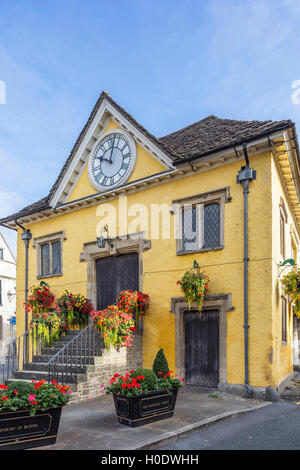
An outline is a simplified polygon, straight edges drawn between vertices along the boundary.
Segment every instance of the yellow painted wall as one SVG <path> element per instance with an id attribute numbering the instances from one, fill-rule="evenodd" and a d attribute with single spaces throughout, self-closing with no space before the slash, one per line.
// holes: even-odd
<path id="1" fill-rule="evenodd" d="M 227 313 L 227 374 L 229 383 L 244 384 L 243 273 L 243 193 L 241 185 L 236 183 L 236 176 L 244 161 L 237 161 L 231 164 L 154 187 L 128 196 L 128 204 L 143 203 L 149 209 L 151 204 L 172 203 L 172 200 L 228 186 L 233 200 L 225 205 L 225 249 L 181 256 L 176 256 L 176 244 L 172 231 L 170 240 L 152 240 L 151 250 L 143 252 L 143 291 L 150 295 L 151 307 L 145 319 L 144 340 L 144 366 L 150 367 L 159 348 L 163 347 L 171 369 L 175 369 L 175 323 L 174 314 L 170 313 L 170 298 L 183 295 L 175 283 L 196 258 L 211 280 L 208 293 L 231 293 L 234 310 Z M 278 352 L 278 326 L 274 309 L 274 296 L 275 272 L 272 245 L 277 227 L 274 214 L 271 186 L 274 182 L 274 171 L 271 154 L 266 153 L 251 158 L 251 167 L 257 171 L 257 179 L 250 184 L 249 202 L 249 380 L 252 386 L 276 385 L 289 371 L 291 366 L 278 366 L 287 359 L 283 352 Z M 93 206 L 29 225 L 33 237 L 49 234 L 61 230 L 65 230 L 66 238 L 63 244 L 63 275 L 47 279 L 53 291 L 57 296 L 65 289 L 86 294 L 87 264 L 78 260 L 85 242 L 94 241 L 96 237 L 96 226 L 100 219 L 96 216 L 97 206 Z M 18 326 L 17 334 L 21 333 L 21 326 L 23 317 L 24 255 L 23 241 L 18 240 L 17 306 Z M 31 246 L 29 254 L 29 285 L 36 284 L 36 251 Z M 153 157 L 143 155 L 140 159 L 135 171 L 141 168 L 145 173 L 153 171 Z M 90 184 L 85 175 L 80 181 L 81 194 L 90 194 Z M 117 210 L 119 201 L 115 200 L 111 202 Z M 272 220 L 275 225 L 272 232 Z"/>
<path id="2" fill-rule="evenodd" d="M 272 344 L 270 352 L 272 359 L 272 379 L 273 383 L 278 383 L 285 377 L 293 371 L 293 355 L 292 351 L 293 343 L 293 316 L 290 303 L 288 310 L 287 343 L 282 343 L 282 323 L 281 296 L 285 294 L 281 286 L 280 280 L 289 270 L 284 270 L 279 279 L 278 276 L 278 266 L 283 260 L 280 251 L 280 232 L 279 228 L 280 212 L 280 198 L 283 198 L 288 217 L 287 223 L 285 225 L 285 258 L 293 258 L 291 236 L 291 227 L 295 227 L 288 201 L 286 197 L 274 159 L 272 159 L 272 223 L 274 228 L 272 234 L 272 312 Z"/>

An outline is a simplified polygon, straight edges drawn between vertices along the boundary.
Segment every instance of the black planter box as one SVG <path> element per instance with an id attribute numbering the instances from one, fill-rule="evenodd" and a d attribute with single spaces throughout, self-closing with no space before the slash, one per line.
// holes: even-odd
<path id="1" fill-rule="evenodd" d="M 177 397 L 178 389 L 169 389 L 167 390 L 157 390 L 131 397 L 118 394 L 113 394 L 118 420 L 120 424 L 124 424 L 132 427 L 136 427 L 156 421 L 172 417 L 174 412 Z"/>
<path id="2" fill-rule="evenodd" d="M 5 450 L 24 449 L 43 446 L 53 444 L 56 442 L 57 433 L 61 414 L 61 407 L 57 408 L 52 408 L 45 411 L 39 410 L 34 416 L 30 416 L 30 409 L 25 409 L 16 411 L 4 410 L 0 411 L 0 451 Z"/>

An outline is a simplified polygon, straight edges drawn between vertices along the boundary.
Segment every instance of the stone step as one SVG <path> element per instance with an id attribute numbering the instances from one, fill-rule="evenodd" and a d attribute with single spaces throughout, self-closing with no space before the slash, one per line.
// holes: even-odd
<path id="1" fill-rule="evenodd" d="M 77 374 L 85 374 L 87 366 L 85 365 L 81 365 L 80 367 L 80 364 L 76 365 L 68 364 L 67 366 L 63 364 L 55 364 L 54 367 L 55 372 L 58 371 L 58 372 L 67 371 L 68 373 L 72 372 Z M 32 362 L 24 365 L 24 370 L 28 371 L 48 372 L 49 370 L 49 366 L 47 362 Z"/>
<path id="2" fill-rule="evenodd" d="M 44 354 L 45 355 L 37 355 L 33 356 L 32 361 L 32 362 L 37 363 L 48 363 L 53 356 L 53 354 L 48 355 Z M 76 357 L 81 357 L 83 362 L 90 365 L 94 364 L 95 360 L 94 361 L 94 356 L 78 356 Z M 64 358 L 64 361 L 69 363 L 70 362 L 74 361 L 74 358 Z"/>
<path id="3" fill-rule="evenodd" d="M 50 347 L 57 347 L 61 348 L 65 346 L 70 342 L 70 338 L 66 339 L 64 339 L 62 340 L 56 341 L 50 344 Z M 79 348 L 83 346 L 87 347 L 91 347 L 93 343 L 87 339 L 81 339 L 80 341 L 76 341 L 78 349 Z M 75 341 L 73 342 L 71 342 L 70 346 L 71 348 L 73 344 L 75 349 Z"/>
<path id="4" fill-rule="evenodd" d="M 76 336 L 78 334 L 83 330 L 81 329 L 76 330 L 78 329 L 74 330 L 67 330 L 65 331 L 66 335 L 72 336 Z"/>
<path id="5" fill-rule="evenodd" d="M 95 351 L 93 349 L 85 348 L 80 348 L 77 353 L 83 356 L 91 356 L 95 355 L 95 356 L 103 354 L 101 350 Z M 46 348 L 42 348 L 41 353 L 41 355 L 50 355 L 52 356 L 59 352 L 62 349 L 58 347 L 48 347 Z M 75 352 L 75 347 L 74 349 L 74 354 Z M 67 351 L 66 354 L 67 356 Z"/>
<path id="6" fill-rule="evenodd" d="M 23 370 L 22 371 L 18 371 L 14 372 L 13 379 L 16 380 L 26 380 L 30 381 L 35 380 L 39 381 L 40 380 L 44 380 L 48 381 L 48 371 Z M 86 379 L 86 374 L 79 374 L 73 373 L 72 375 L 68 377 L 67 383 L 76 383 L 87 380 Z M 65 378 L 65 374 L 63 375 L 60 371 L 57 375 L 57 379 L 58 383 L 62 383 L 62 379 L 64 378 L 64 382 L 66 382 Z"/>

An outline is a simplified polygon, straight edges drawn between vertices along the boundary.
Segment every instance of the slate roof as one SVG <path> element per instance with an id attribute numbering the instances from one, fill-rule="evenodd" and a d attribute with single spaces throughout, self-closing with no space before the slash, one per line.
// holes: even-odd
<path id="1" fill-rule="evenodd" d="M 238 143 L 256 138 L 286 127 L 290 127 L 294 124 L 291 120 L 275 121 L 246 121 L 226 119 L 219 118 L 213 115 L 211 115 L 203 119 L 180 130 L 160 138 L 160 141 L 172 148 L 180 156 L 174 163 L 179 163 L 180 159 L 193 158 L 206 155 L 227 147 L 229 148 Z"/>
<path id="2" fill-rule="evenodd" d="M 173 161 L 175 165 L 194 158 L 199 158 L 206 155 L 232 146 L 243 141 L 248 141 L 294 125 L 291 120 L 275 121 L 244 121 L 219 118 L 213 115 L 207 117 L 197 122 L 177 131 L 162 137 L 158 138 L 153 135 L 141 125 L 128 113 L 111 98 L 106 92 L 102 92 L 78 138 L 75 143 L 59 175 L 47 196 L 32 204 L 26 207 L 20 211 L 7 217 L 0 219 L 0 224 L 16 218 L 20 218 L 50 208 L 49 202 L 59 185 L 73 157 L 84 137 L 102 102 L 105 99 L 110 103 L 127 119 L 151 141 L 156 145 Z"/>

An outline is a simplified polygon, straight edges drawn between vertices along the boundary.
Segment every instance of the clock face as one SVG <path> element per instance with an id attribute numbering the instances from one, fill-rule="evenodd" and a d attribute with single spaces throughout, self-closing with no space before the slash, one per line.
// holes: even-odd
<path id="1" fill-rule="evenodd" d="M 118 186 L 128 179 L 133 170 L 135 162 L 135 144 L 132 138 L 123 132 L 113 132 L 106 135 L 97 146 L 89 162 L 89 175 L 92 183 L 97 189 L 104 190 L 108 190 L 113 187 Z"/>

